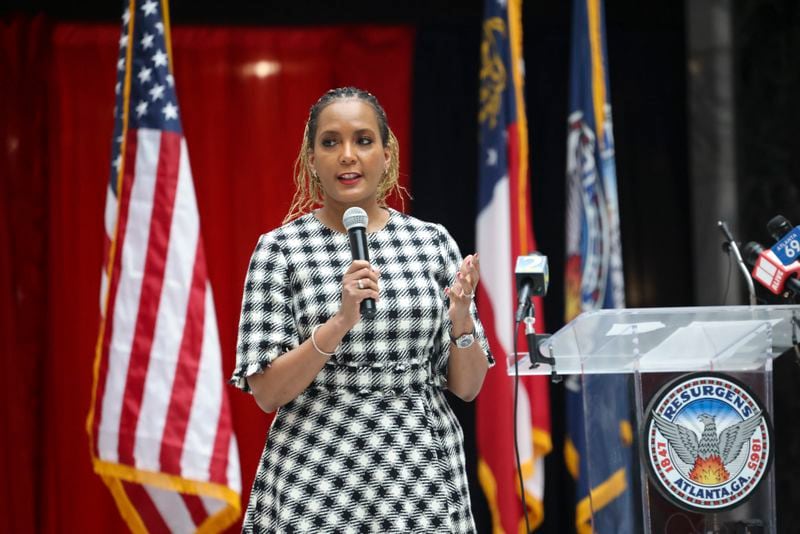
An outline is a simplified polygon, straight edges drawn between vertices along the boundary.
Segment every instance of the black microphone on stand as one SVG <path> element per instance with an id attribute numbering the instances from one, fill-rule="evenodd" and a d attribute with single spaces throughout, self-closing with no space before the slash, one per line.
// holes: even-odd
<path id="1" fill-rule="evenodd" d="M 528 255 L 518 257 L 515 268 L 515 276 L 518 299 L 516 314 L 515 319 L 515 323 L 520 323 L 529 311 L 535 312 L 532 308 L 532 297 L 546 295 L 547 289 L 549 282 L 549 270 L 547 257 L 539 253 L 533 253 Z"/>
<path id="2" fill-rule="evenodd" d="M 347 231 L 353 260 L 364 260 L 369 261 L 369 256 L 367 244 L 367 233 L 368 215 L 361 207 L 351 207 L 346 210 L 342 219 L 343 224 Z M 367 298 L 362 301 L 360 305 L 361 316 L 366 319 L 374 318 L 376 314 L 376 304 L 374 298 Z"/>
<path id="3" fill-rule="evenodd" d="M 535 318 L 535 310 L 532 300 L 533 296 L 545 296 L 549 282 L 549 273 L 547 257 L 537 252 L 528 255 L 516 257 L 515 276 L 518 300 L 515 317 L 513 343 L 514 369 L 514 398 L 513 429 L 515 456 L 517 465 L 520 494 L 523 502 L 526 502 L 517 437 L 517 422 L 519 375 L 519 363 L 517 354 L 518 327 L 524 317 L 525 322 L 531 368 L 536 367 L 538 363 L 546 360 L 553 365 L 552 370 L 554 381 L 557 376 L 555 372 L 554 359 L 543 359 L 539 357 L 537 335 L 534 328 Z M 526 531 L 530 531 L 527 513 L 527 507 L 523 507 L 526 527 Z"/>
<path id="4" fill-rule="evenodd" d="M 515 275 L 518 299 L 515 321 L 516 326 L 524 320 L 529 357 L 531 368 L 537 367 L 540 363 L 546 363 L 552 366 L 552 381 L 557 383 L 560 379 L 555 371 L 555 362 L 554 358 L 544 356 L 539 353 L 539 346 L 541 341 L 550 336 L 546 334 L 537 334 L 535 330 L 535 308 L 533 304 L 533 297 L 546 295 L 549 283 L 549 270 L 547 257 L 537 252 L 524 256 L 518 256 L 515 268 Z"/>

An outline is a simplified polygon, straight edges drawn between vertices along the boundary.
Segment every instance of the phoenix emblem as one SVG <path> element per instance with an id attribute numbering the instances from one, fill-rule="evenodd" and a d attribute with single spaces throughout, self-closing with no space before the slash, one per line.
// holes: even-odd
<path id="1" fill-rule="evenodd" d="M 736 461 L 744 450 L 744 446 L 761 423 L 762 415 L 760 411 L 750 417 L 725 429 L 718 434 L 714 415 L 702 413 L 697 418 L 703 425 L 703 430 L 699 438 L 695 432 L 687 427 L 667 420 L 654 413 L 653 421 L 680 460 L 693 467 L 687 477 L 699 483 L 709 485 L 721 484 L 729 479 L 731 474 L 725 468 Z"/>

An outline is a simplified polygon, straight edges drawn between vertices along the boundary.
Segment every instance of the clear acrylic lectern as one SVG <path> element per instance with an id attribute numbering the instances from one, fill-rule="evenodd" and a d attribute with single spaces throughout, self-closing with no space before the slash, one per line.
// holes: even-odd
<path id="1" fill-rule="evenodd" d="M 800 334 L 800 306 L 794 305 L 599 310 L 583 313 L 549 338 L 542 341 L 539 348 L 542 356 L 553 358 L 555 363 L 532 366 L 527 353 L 522 357 L 508 356 L 508 373 L 514 375 L 515 358 L 520 375 L 579 375 L 583 400 L 584 427 L 589 486 L 595 488 L 604 483 L 608 473 L 596 471 L 594 467 L 608 464 L 608 456 L 617 453 L 596 440 L 603 432 L 599 425 L 608 425 L 613 418 L 611 411 L 620 409 L 619 403 L 610 401 L 608 387 L 596 387 L 613 375 L 618 381 L 614 387 L 622 388 L 633 424 L 632 463 L 630 477 L 633 495 L 633 517 L 621 519 L 633 526 L 633 532 L 766 532 L 776 532 L 773 468 L 769 465 L 763 479 L 746 502 L 728 510 L 703 513 L 683 510 L 657 490 L 643 462 L 642 430 L 649 402 L 666 383 L 688 373 L 709 371 L 723 373 L 746 385 L 763 403 L 769 420 L 772 412 L 772 359 L 797 345 Z M 593 517 L 601 500 L 590 499 Z"/>

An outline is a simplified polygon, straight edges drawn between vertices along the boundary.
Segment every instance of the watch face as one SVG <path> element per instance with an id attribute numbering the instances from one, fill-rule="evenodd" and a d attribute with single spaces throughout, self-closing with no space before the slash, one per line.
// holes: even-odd
<path id="1" fill-rule="evenodd" d="M 460 348 L 466 348 L 472 345 L 474 341 L 474 334 L 465 334 L 456 339 L 456 346 Z"/>

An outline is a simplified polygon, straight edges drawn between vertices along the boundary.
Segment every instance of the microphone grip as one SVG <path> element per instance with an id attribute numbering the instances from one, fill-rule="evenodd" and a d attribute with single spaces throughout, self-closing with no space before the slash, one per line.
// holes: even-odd
<path id="1" fill-rule="evenodd" d="M 789 277 L 786 281 L 784 288 L 789 290 L 797 296 L 800 296 L 800 279 L 793 277 Z"/>
<path id="2" fill-rule="evenodd" d="M 360 307 L 360 311 L 363 318 L 367 319 L 371 319 L 375 317 L 377 311 L 376 306 L 375 300 L 371 298 L 367 298 L 361 302 Z"/>
<path id="3" fill-rule="evenodd" d="M 516 312 L 515 321 L 517 324 L 522 321 L 530 306 L 530 303 L 532 287 L 530 280 L 526 280 L 522 288 L 519 293 L 518 303 Z"/>
<path id="4" fill-rule="evenodd" d="M 366 233 L 364 229 L 360 227 L 349 229 L 348 233 L 352 259 L 355 260 L 364 260 L 369 261 L 369 255 L 367 245 Z"/>
<path id="5" fill-rule="evenodd" d="M 351 250 L 351 255 L 353 260 L 362 260 L 369 261 L 369 255 L 367 245 L 367 240 L 365 228 L 361 227 L 355 227 L 348 230 L 349 241 Z M 360 311 L 363 318 L 368 319 L 374 318 L 376 314 L 376 305 L 375 300 L 371 298 L 367 298 L 360 303 Z"/>

